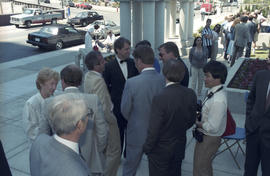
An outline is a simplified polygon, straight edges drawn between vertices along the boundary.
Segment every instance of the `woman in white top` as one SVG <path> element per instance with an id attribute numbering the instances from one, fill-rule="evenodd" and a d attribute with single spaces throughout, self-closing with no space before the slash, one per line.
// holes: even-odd
<path id="1" fill-rule="evenodd" d="M 211 51 L 212 51 L 211 54 L 211 60 L 216 60 L 216 59 L 218 52 L 218 44 L 219 36 L 221 28 L 221 25 L 220 24 L 216 24 L 212 32 L 213 37 L 212 40 L 212 44 L 211 48 L 212 46 Z"/>
<path id="2" fill-rule="evenodd" d="M 225 83 L 227 75 L 227 69 L 225 65 L 219 62 L 215 61 L 211 61 L 206 64 L 204 68 L 205 78 L 205 87 L 209 88 L 207 98 L 203 101 L 202 112 L 202 117 L 201 121 L 196 120 L 196 125 L 199 131 L 203 133 L 203 141 L 201 142 L 196 141 L 194 153 L 193 172 L 193 176 L 213 176 L 212 159 L 215 154 L 220 146 L 221 138 L 224 132 L 226 127 L 227 109 L 227 100 L 225 91 L 222 85 Z"/>
<path id="3" fill-rule="evenodd" d="M 59 80 L 59 73 L 49 68 L 43 68 L 38 74 L 36 81 L 36 86 L 39 91 L 39 92 L 34 95 L 26 101 L 23 111 L 23 126 L 27 136 L 30 142 L 32 142 L 38 136 L 39 132 L 39 124 L 43 115 L 44 109 L 43 111 L 44 99 L 49 97 L 53 95 L 54 91 L 56 90 L 57 84 Z"/>

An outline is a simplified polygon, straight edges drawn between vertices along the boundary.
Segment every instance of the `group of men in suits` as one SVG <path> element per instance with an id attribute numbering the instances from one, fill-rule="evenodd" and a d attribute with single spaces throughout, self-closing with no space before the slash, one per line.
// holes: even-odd
<path id="1" fill-rule="evenodd" d="M 179 163 L 172 166 L 181 166 L 181 162 L 183 158 L 183 152 L 185 148 L 185 131 L 194 123 L 193 114 L 184 112 L 175 112 L 179 110 L 173 109 L 173 113 L 165 116 L 160 116 L 156 120 L 156 115 L 151 116 L 152 112 L 156 112 L 157 105 L 152 105 L 152 100 L 162 92 L 165 85 L 169 87 L 172 85 L 177 85 L 175 90 L 186 92 L 185 96 L 190 97 L 191 102 L 184 104 L 188 109 L 195 106 L 196 102 L 191 90 L 187 89 L 188 83 L 188 73 L 187 68 L 181 59 L 179 53 L 178 48 L 175 43 L 169 42 L 161 45 L 159 49 L 161 58 L 163 62 L 165 70 L 170 71 L 159 75 L 153 66 L 154 62 L 154 53 L 150 46 L 138 46 L 133 53 L 134 59 L 130 59 L 130 41 L 120 36 L 114 43 L 114 47 L 116 59 L 106 64 L 100 52 L 94 51 L 89 52 L 85 59 L 85 63 L 89 71 L 86 73 L 84 81 L 84 95 L 79 91 L 83 78 L 81 69 L 75 65 L 67 65 L 60 73 L 63 94 L 46 100 L 44 108 L 48 111 L 40 125 L 42 127 L 40 133 L 46 133 L 39 136 L 32 146 L 30 154 L 30 169 L 32 175 L 71 175 L 80 167 L 82 175 L 107 175 L 116 176 L 125 140 L 127 149 L 126 158 L 123 169 L 123 175 L 135 175 L 144 151 L 151 160 L 150 164 L 152 169 L 151 175 L 155 175 L 161 171 L 160 173 L 170 172 L 173 175 L 180 172 L 181 168 L 171 167 L 171 163 Z M 43 158 L 50 148 L 54 147 L 52 155 L 57 156 L 61 156 L 67 153 L 69 158 L 63 156 L 63 160 L 57 164 Z M 156 151 L 162 150 L 162 145 L 166 145 L 170 143 L 168 150 L 178 151 L 180 146 L 180 151 L 175 153 L 171 153 L 170 157 L 165 158 L 167 150 L 161 156 L 157 156 Z M 80 108 L 86 108 L 88 113 L 87 120 L 81 116 L 86 111 L 77 112 L 78 104 L 74 105 L 68 102 L 76 102 L 80 99 L 84 100 L 80 103 Z M 146 143 L 147 134 L 150 118 L 153 124 L 157 125 L 151 127 L 154 134 L 149 133 L 148 136 L 155 135 L 156 142 L 151 141 L 153 137 L 148 137 L 148 143 Z M 168 132 L 164 127 L 160 128 L 160 123 L 166 123 L 166 129 L 176 125 L 185 126 L 179 135 L 177 129 L 173 128 Z M 181 101 L 175 101 L 175 109 L 184 103 Z M 67 118 L 75 120 L 72 125 L 65 122 Z M 64 170 L 70 164 L 74 165 L 70 168 L 74 171 Z M 161 96 L 163 101 L 170 104 L 171 100 L 165 101 L 166 97 Z M 52 169 L 62 162 L 64 163 L 54 171 Z M 158 109 L 165 111 L 168 104 L 163 104 L 164 109 Z M 166 65 L 165 63 L 173 59 L 173 63 Z M 157 148 L 152 145 L 157 143 L 160 144 Z M 159 137 L 159 131 L 165 133 Z M 72 113 L 68 111 L 73 111 L 78 113 Z M 42 152 L 44 155 L 37 155 Z M 76 161 L 78 164 L 71 164 Z M 167 137 L 168 141 L 163 141 Z M 162 162 L 166 160 L 166 165 Z M 161 141 L 157 139 L 161 137 Z M 72 157 L 74 161 L 70 161 Z"/>

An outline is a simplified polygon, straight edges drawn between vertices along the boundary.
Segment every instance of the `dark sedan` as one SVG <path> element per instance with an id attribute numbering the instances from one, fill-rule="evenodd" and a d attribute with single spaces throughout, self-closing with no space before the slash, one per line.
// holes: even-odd
<path id="1" fill-rule="evenodd" d="M 44 27 L 39 30 L 41 31 L 30 33 L 28 35 L 28 39 L 26 42 L 35 46 L 37 46 L 42 49 L 44 48 L 49 49 L 61 49 L 66 46 L 76 45 L 84 43 L 85 31 L 77 30 L 71 26 L 58 24 L 57 25 L 53 25 L 45 26 Z"/>
<path id="2" fill-rule="evenodd" d="M 103 15 L 99 15 L 97 12 L 93 11 L 84 11 L 86 12 L 81 12 L 76 15 L 75 17 L 68 20 L 68 23 L 72 25 L 76 25 L 87 26 L 87 25 L 92 23 L 97 20 L 102 20 L 104 18 Z"/>

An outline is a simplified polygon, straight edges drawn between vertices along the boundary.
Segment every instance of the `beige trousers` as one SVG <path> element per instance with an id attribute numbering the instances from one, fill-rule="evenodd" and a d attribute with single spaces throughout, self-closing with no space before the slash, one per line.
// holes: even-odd
<path id="1" fill-rule="evenodd" d="M 115 119 L 115 123 L 109 124 L 109 130 L 108 141 L 108 145 L 106 149 L 106 162 L 104 175 L 107 176 L 116 176 L 120 163 L 121 159 L 121 151 L 120 136 L 117 122 Z"/>
<path id="2" fill-rule="evenodd" d="M 197 94 L 199 96 L 201 95 L 202 87 L 203 87 L 204 77 L 204 73 L 202 68 L 198 68 L 191 66 L 191 87 Z M 196 87 L 197 87 L 197 91 L 196 91 Z"/>
<path id="3" fill-rule="evenodd" d="M 193 176 L 213 176 L 212 161 L 213 156 L 214 156 L 218 149 L 220 145 L 221 139 L 221 137 L 213 136 L 208 136 L 204 135 L 203 138 L 203 142 L 201 143 L 196 142 L 194 153 L 193 170 Z"/>

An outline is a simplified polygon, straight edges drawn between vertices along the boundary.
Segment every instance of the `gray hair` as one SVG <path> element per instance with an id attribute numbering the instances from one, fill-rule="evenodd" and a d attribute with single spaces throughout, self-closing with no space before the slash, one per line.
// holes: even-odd
<path id="1" fill-rule="evenodd" d="M 82 94 L 76 93 L 65 93 L 55 97 L 49 102 L 48 106 L 49 122 L 53 130 L 56 134 L 60 136 L 64 134 L 69 134 L 75 130 L 76 128 L 77 123 L 81 120 L 86 120 L 87 116 L 87 108 L 86 103 Z"/>

